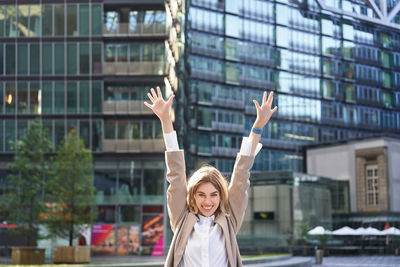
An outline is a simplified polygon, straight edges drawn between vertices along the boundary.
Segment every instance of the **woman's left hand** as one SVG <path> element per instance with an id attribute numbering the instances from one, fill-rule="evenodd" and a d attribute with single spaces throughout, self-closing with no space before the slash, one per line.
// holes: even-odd
<path id="1" fill-rule="evenodd" d="M 271 117 L 277 109 L 279 107 L 275 106 L 272 110 L 271 107 L 272 105 L 274 92 L 272 90 L 270 93 L 267 100 L 267 93 L 268 92 L 264 91 L 261 107 L 258 103 L 257 100 L 253 100 L 257 110 L 257 118 L 254 124 L 254 127 L 262 129 L 267 124 Z"/>

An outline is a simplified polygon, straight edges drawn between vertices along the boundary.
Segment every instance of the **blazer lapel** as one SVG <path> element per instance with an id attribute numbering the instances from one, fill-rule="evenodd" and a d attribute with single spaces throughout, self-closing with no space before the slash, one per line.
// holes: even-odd
<path id="1" fill-rule="evenodd" d="M 194 226 L 198 220 L 199 220 L 197 216 L 189 212 L 187 218 L 187 222 L 183 224 L 185 225 L 185 226 L 182 232 L 181 239 L 180 237 L 179 245 L 174 257 L 179 263 L 183 255 L 186 245 L 191 233 L 192 233 Z"/>
<path id="2" fill-rule="evenodd" d="M 231 245 L 230 235 L 228 225 L 227 218 L 223 215 L 221 213 L 216 217 L 215 221 L 221 228 L 224 236 L 225 242 L 225 246 L 227 254 L 228 261 L 231 267 L 234 263 L 230 261 L 233 259 L 232 249 L 230 245 Z"/>

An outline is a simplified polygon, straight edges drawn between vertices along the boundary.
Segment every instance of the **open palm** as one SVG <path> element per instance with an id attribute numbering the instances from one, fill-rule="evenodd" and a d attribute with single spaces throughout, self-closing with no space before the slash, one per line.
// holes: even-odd
<path id="1" fill-rule="evenodd" d="M 144 102 L 144 104 L 148 107 L 158 116 L 160 120 L 168 119 L 170 115 L 171 108 L 174 97 L 174 95 L 170 96 L 170 98 L 166 101 L 164 100 L 159 87 L 157 87 L 157 95 L 153 88 L 151 88 L 151 93 L 148 93 L 147 95 L 152 104 L 148 103 L 149 102 Z"/>
<path id="2" fill-rule="evenodd" d="M 257 117 L 256 122 L 260 128 L 263 128 L 268 122 L 273 114 L 277 109 L 279 107 L 275 106 L 272 110 L 271 108 L 273 100 L 273 96 L 274 94 L 272 91 L 269 95 L 267 100 L 267 92 L 264 92 L 261 107 L 257 101 L 258 100 L 253 100 L 257 110 Z"/>

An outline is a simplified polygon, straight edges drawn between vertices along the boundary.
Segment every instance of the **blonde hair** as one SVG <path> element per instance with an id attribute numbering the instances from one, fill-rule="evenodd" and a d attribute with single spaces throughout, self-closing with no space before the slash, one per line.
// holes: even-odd
<path id="1" fill-rule="evenodd" d="M 229 216 L 228 191 L 228 182 L 224 177 L 215 167 L 211 166 L 203 166 L 193 173 L 188 182 L 187 191 L 188 191 L 187 198 L 187 204 L 191 213 L 195 214 L 199 214 L 199 210 L 196 204 L 195 198 L 195 194 L 199 186 L 205 183 L 210 183 L 216 188 L 219 193 L 220 197 L 220 202 L 219 206 L 215 212 L 215 216 L 221 213 L 226 216 Z"/>

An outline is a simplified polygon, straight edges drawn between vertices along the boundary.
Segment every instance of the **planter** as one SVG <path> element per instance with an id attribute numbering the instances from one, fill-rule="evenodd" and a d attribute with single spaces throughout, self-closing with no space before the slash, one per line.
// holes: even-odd
<path id="1" fill-rule="evenodd" d="M 12 247 L 12 264 L 15 265 L 25 265 L 44 264 L 45 262 L 45 249 L 36 248 L 30 247 Z"/>
<path id="2" fill-rule="evenodd" d="M 90 261 L 90 246 L 60 246 L 54 248 L 53 263 L 89 263 Z"/>
<path id="3" fill-rule="evenodd" d="M 321 249 L 316 249 L 315 252 L 315 263 L 318 264 L 322 264 L 323 258 L 323 250 Z"/>

